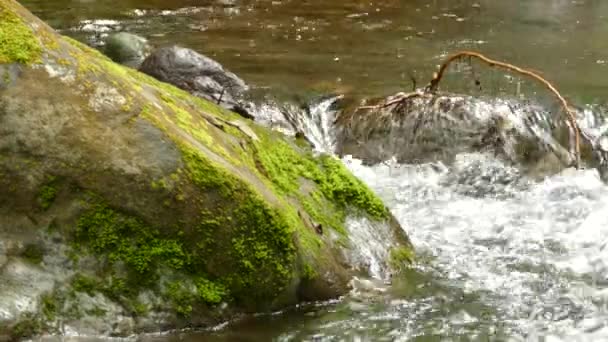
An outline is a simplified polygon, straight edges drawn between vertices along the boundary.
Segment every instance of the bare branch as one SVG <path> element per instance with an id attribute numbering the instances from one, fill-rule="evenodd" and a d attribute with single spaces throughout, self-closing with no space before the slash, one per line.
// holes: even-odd
<path id="1" fill-rule="evenodd" d="M 511 64 L 491 59 L 479 53 L 471 51 L 460 51 L 449 56 L 441 66 L 438 72 L 434 74 L 430 84 L 426 87 L 425 92 L 433 94 L 436 92 L 440 81 L 449 65 L 453 62 L 465 57 L 476 58 L 491 67 L 496 67 L 525 76 L 532 78 L 539 82 L 552 93 L 556 96 L 567 114 L 567 118 L 574 132 L 575 138 L 575 147 L 576 167 L 580 169 L 580 129 L 576 121 L 574 113 L 566 100 L 552 84 L 536 72 L 531 70 L 522 68 Z"/>

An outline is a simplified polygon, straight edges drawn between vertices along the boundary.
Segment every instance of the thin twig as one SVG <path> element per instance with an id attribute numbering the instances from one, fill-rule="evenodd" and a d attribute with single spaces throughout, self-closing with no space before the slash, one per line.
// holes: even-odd
<path id="1" fill-rule="evenodd" d="M 227 88 L 223 87 L 219 97 L 216 104 L 219 105 L 220 105 L 224 94 L 226 89 Z"/>
<path id="2" fill-rule="evenodd" d="M 417 88 L 417 81 L 413 74 L 411 73 L 409 73 L 410 80 L 412 81 L 412 92 L 415 92 Z"/>
<path id="3" fill-rule="evenodd" d="M 580 129 L 576 121 L 576 119 L 568 103 L 565 99 L 551 83 L 537 73 L 528 69 L 525 69 L 511 64 L 491 59 L 479 53 L 471 51 L 461 51 L 450 55 L 440 67 L 439 71 L 433 75 L 433 79 L 424 91 L 433 94 L 437 91 L 439 83 L 449 64 L 464 57 L 475 58 L 485 63 L 491 67 L 497 67 L 516 73 L 533 78 L 542 84 L 557 97 L 566 112 L 569 121 L 575 134 L 575 147 L 576 167 L 580 169 Z"/>
<path id="4" fill-rule="evenodd" d="M 380 104 L 371 106 L 360 106 L 356 108 L 355 112 L 356 112 L 362 109 L 382 109 L 390 106 L 404 101 L 410 99 L 424 96 L 426 94 L 423 92 L 412 92 L 408 93 L 398 93 L 395 97 L 395 98 L 389 101 L 384 102 Z"/>

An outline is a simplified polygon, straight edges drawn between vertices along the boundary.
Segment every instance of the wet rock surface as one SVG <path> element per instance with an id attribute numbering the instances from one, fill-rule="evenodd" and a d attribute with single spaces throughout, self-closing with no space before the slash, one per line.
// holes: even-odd
<path id="1" fill-rule="evenodd" d="M 489 152 L 527 172 L 541 176 L 555 173 L 575 164 L 572 141 L 572 134 L 563 118 L 540 106 L 509 100 L 492 100 L 454 94 L 413 96 L 401 102 L 394 102 L 394 97 L 372 100 L 353 107 L 344 109 L 337 115 L 336 124 L 337 152 L 342 155 L 351 155 L 372 165 L 394 158 L 399 162 L 408 163 L 442 162 L 451 166 L 457 154 L 471 152 Z M 584 127 L 581 136 L 583 162 L 589 167 L 605 168 L 606 152 L 597 144 L 601 139 L 601 124 L 597 123 L 592 127 Z M 604 119 L 599 113 L 579 112 L 581 122 L 589 115 L 602 123 Z"/>
<path id="2" fill-rule="evenodd" d="M 171 46 L 158 49 L 145 59 L 139 69 L 140 71 L 156 78 L 161 81 L 172 84 L 197 96 L 204 98 L 220 105 L 225 108 L 239 112 L 239 99 L 248 88 L 245 82 L 232 72 L 225 70 L 221 64 L 193 50 L 177 46 Z M 247 116 L 245 111 L 243 116 Z"/>

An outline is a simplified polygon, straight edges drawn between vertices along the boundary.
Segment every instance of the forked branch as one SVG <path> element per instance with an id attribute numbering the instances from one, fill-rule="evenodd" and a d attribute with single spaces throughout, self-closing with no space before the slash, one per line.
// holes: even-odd
<path id="1" fill-rule="evenodd" d="M 425 90 L 425 92 L 432 93 L 436 92 L 440 81 L 448 67 L 451 63 L 466 57 L 477 59 L 491 67 L 496 67 L 518 74 L 532 78 L 539 82 L 552 93 L 556 96 L 567 114 L 568 120 L 574 132 L 575 138 L 575 149 L 576 167 L 580 168 L 580 129 L 576 121 L 575 116 L 568 103 L 555 87 L 548 81 L 537 73 L 528 69 L 525 69 L 511 64 L 491 59 L 479 53 L 471 51 L 460 51 L 449 56 L 445 62 L 440 67 L 437 73 L 434 74 L 432 80 Z"/>

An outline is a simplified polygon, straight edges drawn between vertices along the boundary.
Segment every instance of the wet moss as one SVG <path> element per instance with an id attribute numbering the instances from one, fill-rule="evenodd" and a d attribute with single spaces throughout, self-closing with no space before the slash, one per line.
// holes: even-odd
<path id="1" fill-rule="evenodd" d="M 194 294 L 188 289 L 184 286 L 182 282 L 173 282 L 168 284 L 165 295 L 168 298 L 173 309 L 177 314 L 185 317 L 189 316 L 192 312 L 193 308 L 192 306 L 195 299 Z"/>
<path id="2" fill-rule="evenodd" d="M 39 42 L 32 31 L 14 11 L 6 0 L 0 0 L 0 64 L 17 62 L 18 63 L 28 64 L 33 63 L 39 60 L 42 50 Z"/>
<path id="3" fill-rule="evenodd" d="M 54 321 L 59 313 L 60 307 L 62 303 L 62 298 L 58 298 L 57 293 L 48 293 L 43 295 L 42 295 L 40 300 L 41 302 L 40 307 L 41 305 L 41 312 L 46 321 Z"/>
<path id="4" fill-rule="evenodd" d="M 41 263 L 42 263 L 44 255 L 44 251 L 43 247 L 39 244 L 35 243 L 30 243 L 26 245 L 25 246 L 25 247 L 22 253 L 21 252 L 21 257 L 28 261 L 29 262 L 37 265 Z"/>
<path id="5" fill-rule="evenodd" d="M 313 280 L 318 277 L 318 274 L 313 267 L 307 264 L 305 264 L 303 268 L 303 280 L 308 281 Z"/>
<path id="6" fill-rule="evenodd" d="M 26 313 L 20 317 L 17 323 L 13 325 L 10 329 L 10 336 L 12 341 L 21 341 L 32 337 L 42 332 L 44 328 L 44 325 L 40 317 L 34 314 Z"/>
<path id="7" fill-rule="evenodd" d="M 205 303 L 212 304 L 218 304 L 225 298 L 228 293 L 226 289 L 222 284 L 218 284 L 210 281 L 204 278 L 200 278 L 195 281 L 198 297 Z"/>
<path id="8" fill-rule="evenodd" d="M 122 262 L 133 271 L 143 275 L 158 267 L 158 265 L 162 264 L 174 269 L 180 269 L 184 266 L 185 254 L 178 240 L 160 238 L 158 230 L 148 226 L 138 219 L 120 213 L 103 204 L 95 204 L 85 214 L 81 216 L 77 224 L 75 233 L 77 241 L 86 242 L 93 252 L 99 255 L 107 255 L 107 261 L 111 264 Z"/>
<path id="9" fill-rule="evenodd" d="M 70 291 L 85 293 L 92 297 L 99 293 L 119 304 L 128 312 L 137 316 L 142 316 L 147 314 L 148 310 L 147 306 L 140 302 L 137 297 L 141 290 L 148 287 L 152 287 L 149 281 L 144 281 L 139 277 L 130 278 L 128 275 L 126 278 L 118 277 L 113 273 L 117 270 L 113 267 L 109 272 L 101 277 L 95 277 L 79 273 L 74 276 L 70 283 Z M 60 312 L 65 316 L 69 316 L 70 312 Z M 76 312 L 80 314 L 78 308 L 75 308 Z"/>
<path id="10" fill-rule="evenodd" d="M 54 185 L 50 184 L 42 186 L 39 192 L 38 197 L 38 202 L 42 208 L 42 209 L 47 210 L 51 206 L 55 199 L 57 194 L 57 189 Z"/>
<path id="11" fill-rule="evenodd" d="M 81 292 L 86 293 L 91 296 L 100 290 L 100 284 L 94 279 L 90 277 L 81 274 L 77 274 L 72 278 L 71 285 L 72 289 L 77 292 Z"/>
<path id="12" fill-rule="evenodd" d="M 393 247 L 390 251 L 390 257 L 389 262 L 392 269 L 398 271 L 402 271 L 406 267 L 414 262 L 414 258 L 415 258 L 413 249 L 408 246 L 401 246 L 397 247 Z"/>
<path id="13" fill-rule="evenodd" d="M 297 149 L 282 138 L 271 133 L 267 133 L 257 130 L 261 140 L 256 149 L 255 156 L 262 173 L 269 179 L 276 190 L 283 195 L 289 195 L 297 197 L 307 211 L 316 221 L 337 231 L 345 234 L 344 223 L 346 215 L 346 210 L 350 207 L 354 208 L 376 220 L 383 220 L 388 218 L 389 212 L 380 199 L 361 181 L 348 172 L 340 161 L 329 155 L 314 157 L 310 149 Z M 317 190 L 307 193 L 302 188 L 303 180 L 310 181 L 315 184 Z"/>
<path id="14" fill-rule="evenodd" d="M 187 173 L 198 186 L 208 193 L 216 193 L 221 206 L 212 211 L 213 219 L 201 214 L 201 224 L 192 234 L 165 228 L 160 229 L 146 224 L 142 221 L 101 203 L 92 203 L 78 221 L 75 231 L 74 246 L 77 250 L 88 251 L 98 256 L 112 269 L 127 268 L 128 276 L 118 281 L 113 278 L 112 283 L 125 285 L 114 291 L 109 290 L 111 286 L 106 284 L 97 287 L 91 279 L 79 277 L 75 278 L 72 287 L 77 290 L 87 292 L 97 291 L 119 299 L 134 298 L 141 289 L 155 287 L 154 283 L 159 277 L 161 269 L 171 269 L 194 282 L 195 290 L 189 291 L 189 305 L 214 305 L 224 301 L 233 301 L 240 306 L 253 308 L 270 301 L 287 286 L 292 276 L 295 249 L 292 242 L 293 225 L 277 210 L 271 207 L 248 186 L 203 158 L 196 151 L 184 152 L 187 157 Z M 179 314 L 185 314 L 187 307 L 184 292 L 173 285 L 165 293 Z M 123 293 L 122 288 L 132 289 L 131 293 Z M 217 267 L 218 261 L 223 266 Z M 111 292 L 118 293 L 114 297 Z"/>
<path id="15" fill-rule="evenodd" d="M 193 260 L 204 260 L 210 255 L 215 255 L 216 259 L 221 259 L 223 269 L 209 269 L 208 272 L 217 274 L 225 288 L 236 301 L 248 307 L 255 307 L 262 303 L 269 302 L 287 286 L 293 276 L 295 249 L 292 239 L 296 223 L 278 209 L 271 206 L 252 187 L 204 157 L 200 151 L 182 146 L 182 153 L 190 178 L 204 193 L 215 194 L 216 207 L 211 203 L 206 204 L 207 213 L 202 213 L 201 223 L 196 232 L 202 237 L 193 250 Z M 223 292 L 217 286 L 213 292 Z M 210 265 L 200 265 L 206 269 Z"/>
<path id="16" fill-rule="evenodd" d="M 86 310 L 85 313 L 90 316 L 95 317 L 104 317 L 107 312 L 107 311 L 97 306 L 94 307 L 94 308 Z"/>

